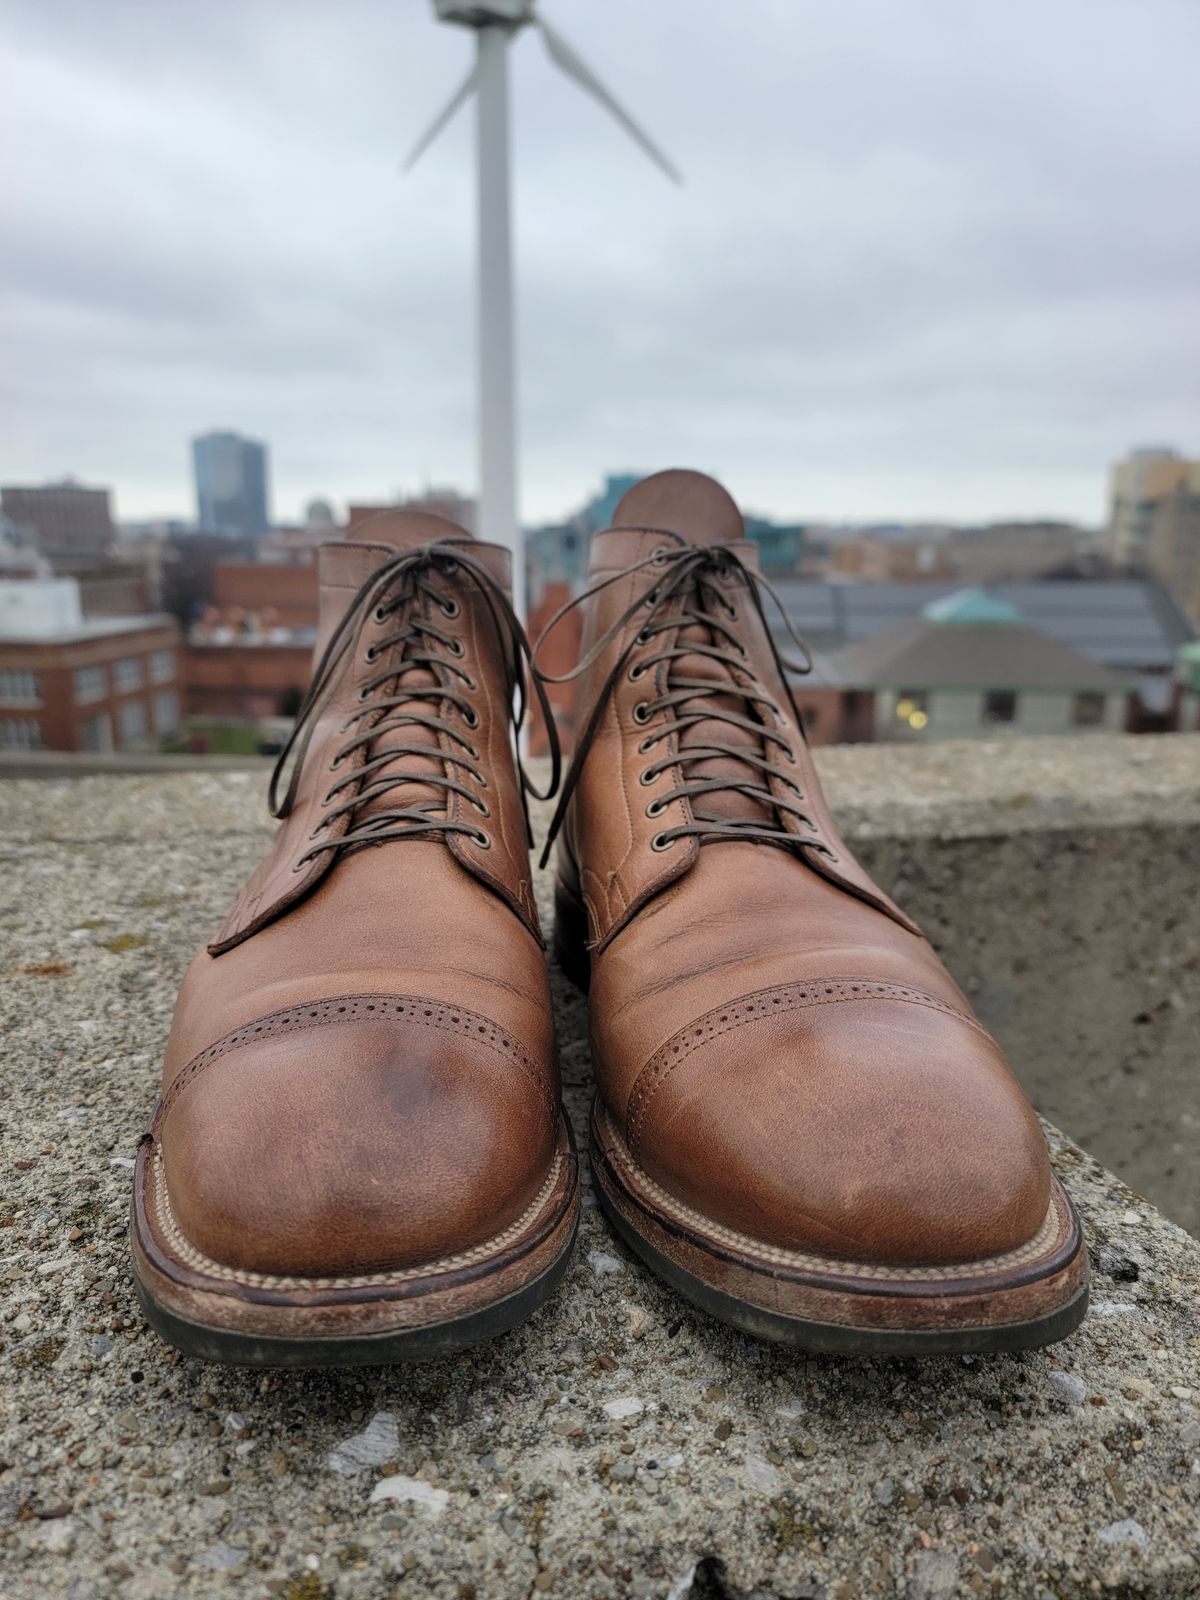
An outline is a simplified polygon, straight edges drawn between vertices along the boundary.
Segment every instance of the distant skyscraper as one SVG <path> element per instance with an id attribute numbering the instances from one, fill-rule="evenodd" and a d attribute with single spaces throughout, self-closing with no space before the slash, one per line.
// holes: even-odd
<path id="1" fill-rule="evenodd" d="M 1187 459 L 1171 448 L 1152 446 L 1134 450 L 1112 469 L 1110 484 L 1109 555 L 1117 565 L 1138 570 L 1147 567 L 1155 512 L 1160 504 L 1181 489 L 1194 493 L 1200 490 L 1200 461 Z"/>
<path id="2" fill-rule="evenodd" d="M 266 446 L 228 431 L 214 431 L 192 441 L 198 524 L 202 530 L 245 535 L 260 534 L 269 527 Z"/>

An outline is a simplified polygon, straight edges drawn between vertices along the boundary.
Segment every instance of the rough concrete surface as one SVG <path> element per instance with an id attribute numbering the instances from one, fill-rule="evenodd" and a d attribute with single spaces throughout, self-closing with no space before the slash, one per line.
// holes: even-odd
<path id="1" fill-rule="evenodd" d="M 129 1281 L 125 1237 L 129 1161 L 151 1105 L 176 985 L 188 957 L 220 918 L 269 836 L 256 776 L 222 775 L 6 783 L 2 979 L 7 1023 L 0 1106 L 4 1182 L 0 1198 L 0 1597 L 232 1597 L 325 1600 L 429 1594 L 451 1600 L 515 1595 L 704 1597 L 1003 1596 L 1191 1596 L 1200 1593 L 1200 1246 L 1069 1141 L 1051 1135 L 1056 1165 L 1086 1218 L 1095 1269 L 1093 1313 L 1069 1341 L 1027 1356 L 889 1361 L 802 1359 L 754 1343 L 695 1314 L 632 1261 L 589 1204 L 565 1287 L 525 1328 L 473 1353 L 415 1368 L 264 1376 L 178 1358 L 144 1328 Z M 895 786 L 857 752 L 834 751 L 822 762 L 855 836 L 895 837 Z M 962 809 L 992 807 L 993 758 L 976 746 L 966 755 L 909 752 L 892 770 L 953 813 L 959 777 L 970 777 Z M 582 1135 L 589 1076 L 582 1001 L 555 976 L 568 1105 Z M 1167 825 L 1188 825 L 1187 750 L 1160 794 Z M 1050 807 L 1054 761 L 1046 742 L 1028 808 Z"/>

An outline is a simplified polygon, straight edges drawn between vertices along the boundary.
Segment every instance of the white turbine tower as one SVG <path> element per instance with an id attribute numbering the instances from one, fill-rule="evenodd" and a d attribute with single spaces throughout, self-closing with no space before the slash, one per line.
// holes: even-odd
<path id="1" fill-rule="evenodd" d="M 433 0 L 438 19 L 473 29 L 476 36 L 476 59 L 466 79 L 411 151 L 404 165 L 408 171 L 473 93 L 477 99 L 476 149 L 478 224 L 477 228 L 479 532 L 489 540 L 509 545 L 514 555 L 514 602 L 523 613 L 525 603 L 522 541 L 517 520 L 515 398 L 507 49 L 514 36 L 526 26 L 536 28 L 553 63 L 600 103 L 666 175 L 676 183 L 683 182 L 678 171 L 608 91 L 568 42 L 537 13 L 533 0 Z"/>

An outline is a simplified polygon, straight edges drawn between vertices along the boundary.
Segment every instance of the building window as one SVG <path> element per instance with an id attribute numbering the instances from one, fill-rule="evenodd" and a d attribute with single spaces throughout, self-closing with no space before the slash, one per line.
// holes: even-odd
<path id="1" fill-rule="evenodd" d="M 111 751 L 113 742 L 111 718 L 107 713 L 101 713 L 86 719 L 80 724 L 80 749 L 88 753 L 102 753 Z"/>
<path id="2" fill-rule="evenodd" d="M 914 731 L 921 732 L 928 724 L 928 697 L 925 692 L 914 690 L 901 690 L 896 700 L 894 711 L 896 721 Z"/>
<path id="3" fill-rule="evenodd" d="M 31 718 L 1 718 L 0 723 L 0 748 L 20 750 L 34 750 L 43 748 L 43 736 L 40 722 Z"/>
<path id="4" fill-rule="evenodd" d="M 155 650 L 149 657 L 150 680 L 154 683 L 164 683 L 172 681 L 175 677 L 175 659 L 174 652 L 169 650 Z"/>
<path id="5" fill-rule="evenodd" d="M 118 725 L 121 743 L 125 744 L 143 737 L 146 732 L 146 717 L 144 705 L 136 700 L 120 706 L 118 710 Z"/>
<path id="6" fill-rule="evenodd" d="M 0 671 L 0 700 L 13 704 L 36 704 L 40 703 L 39 684 L 37 674 L 29 670 L 14 669 Z"/>
<path id="7" fill-rule="evenodd" d="M 1016 692 L 1007 690 L 989 690 L 983 696 L 981 720 L 987 724 L 1010 724 L 1015 722 L 1017 717 L 1018 699 Z"/>
<path id="8" fill-rule="evenodd" d="M 1081 692 L 1074 695 L 1072 711 L 1072 723 L 1078 727 L 1092 727 L 1103 726 L 1105 719 L 1107 696 L 1101 692 Z"/>
<path id="9" fill-rule="evenodd" d="M 161 736 L 172 734 L 177 730 L 179 723 L 179 711 L 178 698 L 175 693 L 168 691 L 159 693 L 154 696 L 154 723 L 156 733 Z"/>
<path id="10" fill-rule="evenodd" d="M 143 667 L 141 657 L 128 657 L 117 660 L 114 665 L 114 677 L 116 692 L 123 693 L 139 689 L 143 683 Z"/>
<path id="11" fill-rule="evenodd" d="M 74 691 L 76 702 L 83 704 L 107 698 L 107 681 L 104 666 L 96 665 L 76 669 L 74 673 Z"/>

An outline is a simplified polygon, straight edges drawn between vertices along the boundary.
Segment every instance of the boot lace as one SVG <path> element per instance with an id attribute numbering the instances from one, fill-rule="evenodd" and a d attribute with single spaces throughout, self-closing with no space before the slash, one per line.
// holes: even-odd
<path id="1" fill-rule="evenodd" d="M 639 629 L 622 649 L 598 695 L 582 733 L 550 827 L 541 865 L 545 866 L 614 687 L 624 671 L 636 682 L 661 666 L 656 693 L 651 692 L 634 707 L 634 721 L 648 729 L 637 750 L 653 758 L 640 775 L 646 786 L 670 767 L 680 767 L 682 781 L 646 805 L 647 816 L 657 817 L 673 802 L 684 801 L 691 820 L 656 833 L 651 847 L 667 851 L 678 838 L 695 837 L 702 844 L 735 838 L 794 848 L 798 835 L 782 826 L 785 813 L 815 834 L 818 825 L 804 809 L 802 792 L 791 771 L 797 761 L 784 713 L 753 670 L 737 626 L 737 611 L 721 581 L 740 576 L 763 623 L 798 729 L 803 726 L 785 674 L 811 672 L 812 654 L 794 627 L 774 586 L 724 546 L 685 546 L 679 549 L 664 548 L 608 577 L 561 607 L 544 629 L 533 651 L 533 674 L 544 683 L 570 682 L 589 670 L 638 612 L 648 610 Z M 655 584 L 617 618 L 572 671 L 556 676 L 541 671 L 536 660 L 551 632 L 569 612 L 613 584 L 649 567 L 663 569 Z M 779 653 L 766 618 L 761 594 L 769 593 L 803 659 L 795 662 Z M 703 801 L 718 792 L 735 793 L 770 813 L 740 817 L 713 813 Z M 679 742 L 690 729 L 700 724 L 722 723 L 755 737 L 751 744 L 711 736 L 696 744 Z M 681 660 L 705 656 L 726 669 L 719 677 L 694 677 L 680 671 Z M 716 759 L 738 764 L 715 775 L 698 772 L 695 764 Z M 802 841 L 833 858 L 834 852 L 817 838 Z M 770 789 L 773 779 L 790 793 Z"/>
<path id="2" fill-rule="evenodd" d="M 488 777 L 480 768 L 481 752 L 469 736 L 481 723 L 468 694 L 478 686 L 464 664 L 464 645 L 442 625 L 460 615 L 461 602 L 445 589 L 447 579 L 472 583 L 483 595 L 505 657 L 510 727 L 518 740 L 527 704 L 526 676 L 533 663 L 527 637 L 505 592 L 486 569 L 459 544 L 437 542 L 386 560 L 358 589 L 321 657 L 291 733 L 272 773 L 268 797 L 272 816 L 285 819 L 292 811 L 312 734 L 359 646 L 368 619 L 395 626 L 366 649 L 363 662 L 381 667 L 359 689 L 359 704 L 339 730 L 345 739 L 329 765 L 336 772 L 360 750 L 363 757 L 323 795 L 323 818 L 310 836 L 315 839 L 346 818 L 346 830 L 310 846 L 292 867 L 297 873 L 312 860 L 391 840 L 464 834 L 486 849 L 491 836 L 474 822 L 449 817 L 451 795 L 460 795 L 483 818 L 490 809 L 463 781 L 465 775 L 482 788 Z M 527 798 L 548 799 L 559 783 L 561 760 L 555 725 L 542 684 L 529 672 L 548 730 L 552 772 L 549 789 L 540 794 L 518 758 L 527 833 L 532 844 Z M 434 798 L 406 804 L 400 791 L 411 784 L 435 791 Z M 414 758 L 417 766 L 397 764 L 404 757 Z M 416 730 L 427 730 L 424 743 Z M 387 797 L 384 807 L 371 804 Z"/>

